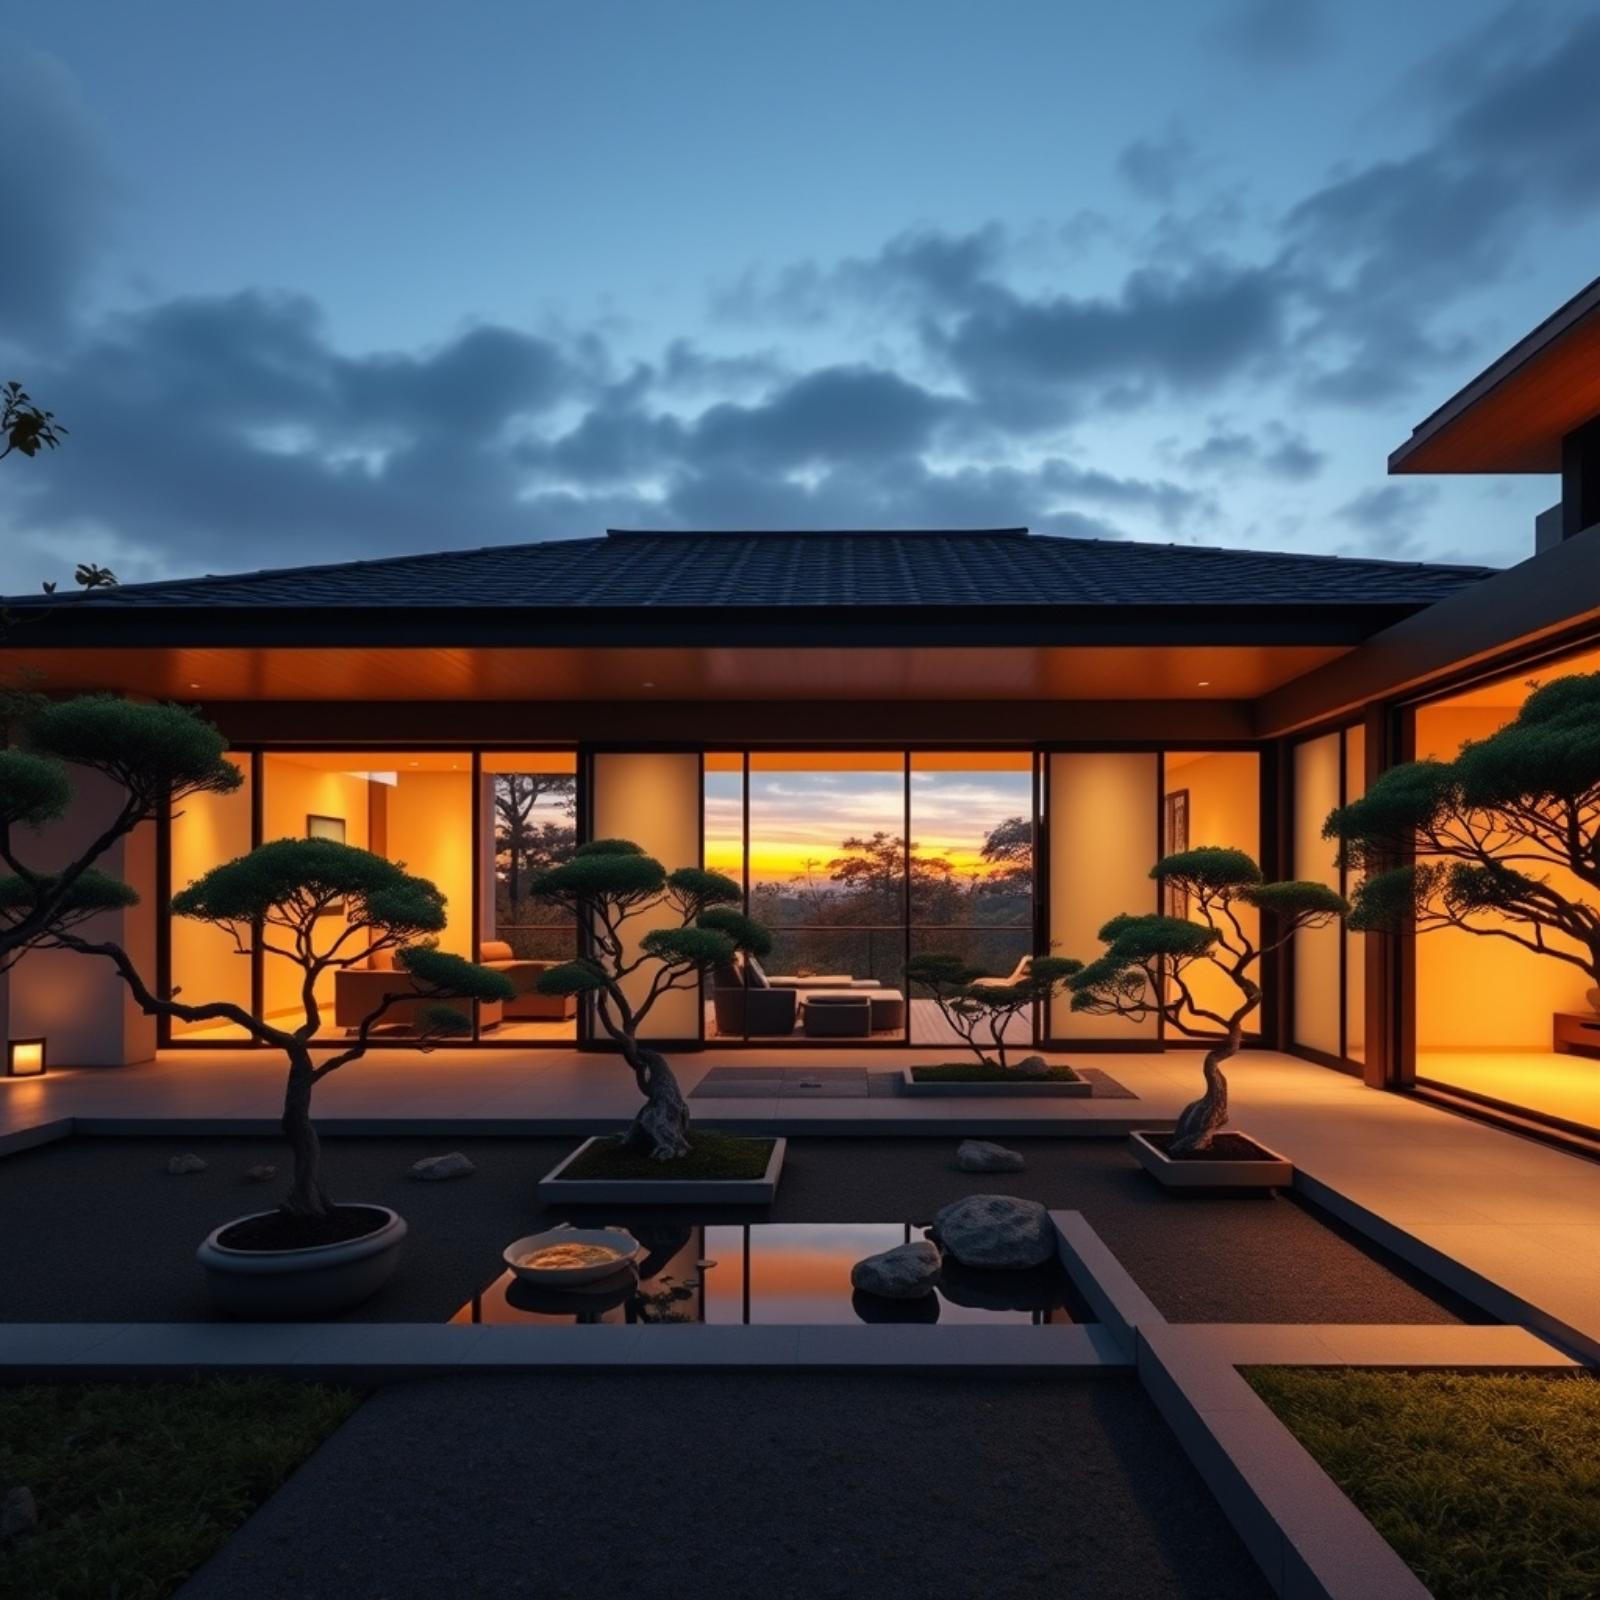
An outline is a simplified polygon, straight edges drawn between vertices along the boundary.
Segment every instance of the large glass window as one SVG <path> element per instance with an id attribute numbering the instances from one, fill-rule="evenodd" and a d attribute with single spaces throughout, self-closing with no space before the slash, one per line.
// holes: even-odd
<path id="1" fill-rule="evenodd" d="M 1166 752 L 1163 761 L 1163 854 L 1203 847 L 1240 849 L 1260 861 L 1260 759 L 1255 752 L 1185 752 Z M 1227 1016 L 1239 1005 L 1239 992 L 1225 974 L 1202 962 L 1191 968 L 1188 981 L 1196 1006 Z M 1251 907 L 1235 907 L 1242 935 L 1259 946 L 1261 933 L 1259 916 Z M 1174 890 L 1163 909 L 1170 915 L 1189 917 L 1192 909 Z M 1261 1020 L 1259 1009 L 1244 1024 L 1245 1035 L 1259 1035 Z M 1210 1030 L 1214 1025 L 1202 1017 L 1185 1017 L 1195 1027 Z"/>
<path id="2" fill-rule="evenodd" d="M 1007 979 L 1033 951 L 1033 760 L 1029 754 L 913 753 L 910 768 L 910 947 L 913 954 L 950 953 L 984 976 Z M 950 1028 L 931 1001 L 914 996 L 909 1010 L 912 1044 L 955 1044 Z M 1033 1020 L 1025 1014 L 1012 1019 L 1006 1043 L 1026 1044 L 1033 1036 Z"/>
<path id="3" fill-rule="evenodd" d="M 1033 947 L 1033 757 L 1027 754 L 883 752 L 710 753 L 704 772 L 704 860 L 744 886 L 749 910 L 774 932 L 774 949 L 763 962 L 714 977 L 707 999 L 707 1037 L 934 1043 L 953 1042 L 933 1000 L 906 992 L 904 969 L 908 952 L 950 951 L 981 974 L 1007 978 Z M 1016 1030 L 1024 1042 L 1032 1029 L 1024 1018 Z M 751 996 L 765 982 L 778 993 Z"/>
<path id="4" fill-rule="evenodd" d="M 479 1038 L 507 1042 L 575 1039 L 575 1006 L 533 993 L 538 972 L 576 952 L 574 929 L 530 899 L 527 886 L 534 871 L 570 857 L 575 841 L 576 760 L 571 752 L 472 755 L 472 751 L 273 751 L 236 758 L 248 773 L 259 772 L 259 796 L 250 782 L 233 797 L 194 796 L 173 817 L 170 830 L 171 884 L 175 890 L 260 843 L 282 838 L 326 837 L 379 854 L 434 882 L 447 898 L 447 921 L 437 943 L 449 952 L 503 966 L 519 991 L 515 1001 L 474 1010 Z M 300 1016 L 300 970 L 293 961 L 270 950 L 282 937 L 269 933 L 255 959 L 216 930 L 174 918 L 168 933 L 172 982 L 190 999 L 225 998 L 273 1020 Z M 318 983 L 319 1042 L 338 1044 L 372 1007 L 362 1002 L 384 992 L 382 955 L 376 966 L 356 965 L 347 976 L 330 969 Z M 241 1028 L 173 1025 L 171 1037 L 190 1044 L 245 1038 Z M 330 950 L 350 927 L 342 912 L 320 917 L 314 936 L 318 950 Z M 412 1027 L 402 1006 L 376 1036 L 404 1040 Z M 474 765 L 482 771 L 474 795 Z"/>
<path id="5" fill-rule="evenodd" d="M 536 873 L 571 860 L 577 840 L 576 757 L 570 752 L 525 752 L 484 752 L 480 758 L 479 819 L 480 859 L 479 926 L 481 959 L 502 965 L 518 991 L 515 1000 L 505 1004 L 494 1037 L 505 1040 L 575 1040 L 577 1003 L 570 998 L 539 995 L 535 986 L 542 971 L 577 956 L 577 931 L 571 916 L 534 898 L 529 890 Z"/>
<path id="6" fill-rule="evenodd" d="M 1600 1128 L 1600 1016 L 1589 998 L 1590 979 L 1578 966 L 1526 949 L 1509 938 L 1438 927 L 1419 934 L 1415 941 L 1414 1039 L 1417 1078 L 1589 1128 Z M 1512 721 L 1535 686 L 1571 674 L 1600 671 L 1600 650 L 1523 668 L 1415 709 L 1414 749 L 1418 758 L 1454 759 L 1466 742 L 1485 739 Z M 1517 864 L 1541 877 L 1562 896 L 1596 906 L 1596 894 L 1563 868 L 1532 855 Z M 1547 942 L 1558 947 L 1562 936 L 1550 933 Z M 1580 826 L 1594 828 L 1592 816 Z"/>

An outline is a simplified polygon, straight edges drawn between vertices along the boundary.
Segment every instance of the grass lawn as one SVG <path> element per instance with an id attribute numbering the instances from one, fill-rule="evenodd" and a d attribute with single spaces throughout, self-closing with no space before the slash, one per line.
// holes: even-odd
<path id="1" fill-rule="evenodd" d="M 970 1060 L 911 1067 L 912 1077 L 917 1082 L 1002 1083 L 1022 1083 L 1043 1081 L 1064 1082 L 1081 1082 L 1080 1075 L 1067 1065 L 1051 1066 L 1043 1079 L 1023 1079 L 1013 1070 L 1002 1070 L 995 1062 Z"/>
<path id="2" fill-rule="evenodd" d="M 40 1385 L 0 1390 L 0 1489 L 27 1484 L 37 1503 L 40 1529 L 0 1548 L 0 1595 L 7 1600 L 154 1600 L 169 1595 L 361 1402 L 353 1392 L 271 1379 L 207 1380 L 179 1383 Z"/>
<path id="3" fill-rule="evenodd" d="M 1253 1367 L 1242 1375 L 1440 1600 L 1553 1600 L 1600 1595 L 1600 1382 L 1586 1375 L 1423 1373 Z"/>
<path id="4" fill-rule="evenodd" d="M 617 1137 L 595 1142 L 581 1158 L 562 1173 L 562 1179 L 735 1179 L 746 1180 L 763 1178 L 773 1147 L 774 1139 L 752 1139 L 692 1128 L 689 1134 L 690 1154 L 674 1161 L 660 1161 L 620 1151 Z"/>

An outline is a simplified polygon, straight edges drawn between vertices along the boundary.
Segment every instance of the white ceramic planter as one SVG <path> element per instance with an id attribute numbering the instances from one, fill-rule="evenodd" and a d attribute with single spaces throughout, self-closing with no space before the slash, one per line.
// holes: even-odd
<path id="1" fill-rule="evenodd" d="M 1172 1159 L 1151 1142 L 1147 1132 L 1136 1131 L 1130 1134 L 1130 1146 L 1144 1169 L 1165 1186 L 1177 1190 L 1190 1191 L 1286 1188 L 1293 1184 L 1293 1163 L 1250 1138 L 1250 1142 L 1263 1152 L 1263 1159 L 1228 1160 L 1224 1159 Z"/>
<path id="2" fill-rule="evenodd" d="M 589 1139 L 539 1181 L 540 1200 L 557 1204 L 671 1204 L 675 1205 L 770 1204 L 774 1198 L 786 1148 L 786 1138 L 775 1137 L 767 1166 L 761 1178 L 745 1180 L 687 1179 L 566 1179 L 561 1174 L 598 1140 Z"/>
<path id="3" fill-rule="evenodd" d="M 397 1265 L 408 1225 L 387 1207 L 373 1206 L 388 1218 L 381 1228 L 360 1238 L 324 1245 L 282 1250 L 243 1250 L 220 1245 L 218 1236 L 250 1217 L 237 1219 L 210 1233 L 197 1252 L 214 1306 L 230 1314 L 260 1320 L 292 1320 L 318 1317 L 344 1310 L 370 1297 L 391 1277 Z"/>
<path id="4" fill-rule="evenodd" d="M 904 1066 L 899 1093 L 927 1097 L 970 1096 L 1006 1098 L 1064 1097 L 1083 1098 L 1092 1095 L 1092 1083 L 1087 1080 L 1066 1081 L 1046 1079 L 1018 1079 L 1014 1081 L 917 1081 L 913 1075 L 914 1068 Z"/>

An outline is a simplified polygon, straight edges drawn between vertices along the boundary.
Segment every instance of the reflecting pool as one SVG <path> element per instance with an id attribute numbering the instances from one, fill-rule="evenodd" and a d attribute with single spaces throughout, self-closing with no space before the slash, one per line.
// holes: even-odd
<path id="1" fill-rule="evenodd" d="M 849 1271 L 861 1258 L 926 1237 L 926 1229 L 904 1223 L 692 1225 L 618 1220 L 643 1247 L 636 1265 L 601 1281 L 568 1289 L 537 1288 L 506 1272 L 452 1316 L 451 1323 L 589 1325 L 703 1324 L 771 1326 L 900 1322 L 957 1325 L 1039 1325 L 1089 1322 L 1095 1320 L 1057 1261 L 1025 1272 L 963 1268 L 949 1260 L 933 1293 L 913 1301 L 891 1300 L 852 1291 Z"/>

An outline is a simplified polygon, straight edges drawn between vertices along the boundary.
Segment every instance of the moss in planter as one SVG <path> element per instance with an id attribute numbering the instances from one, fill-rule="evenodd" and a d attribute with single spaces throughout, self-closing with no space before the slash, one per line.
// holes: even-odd
<path id="1" fill-rule="evenodd" d="M 915 1066 L 910 1069 L 915 1082 L 988 1083 L 1015 1083 L 1021 1085 L 1043 1082 L 1082 1082 L 1080 1075 L 1067 1065 L 1052 1066 L 1044 1078 L 1023 1078 L 1013 1070 L 1003 1070 L 994 1062 L 960 1061 L 933 1065 Z"/>
<path id="2" fill-rule="evenodd" d="M 1242 1375 L 1432 1592 L 1458 1600 L 1545 1600 L 1553 1596 L 1600 1595 L 1600 1384 L 1592 1376 L 1269 1368 L 1248 1368 Z"/>
<path id="3" fill-rule="evenodd" d="M 635 1180 L 758 1180 L 764 1177 L 775 1141 L 771 1139 L 750 1139 L 696 1128 L 689 1133 L 690 1154 L 677 1160 L 662 1162 L 619 1150 L 620 1137 L 596 1141 L 560 1175 L 562 1180 Z"/>

